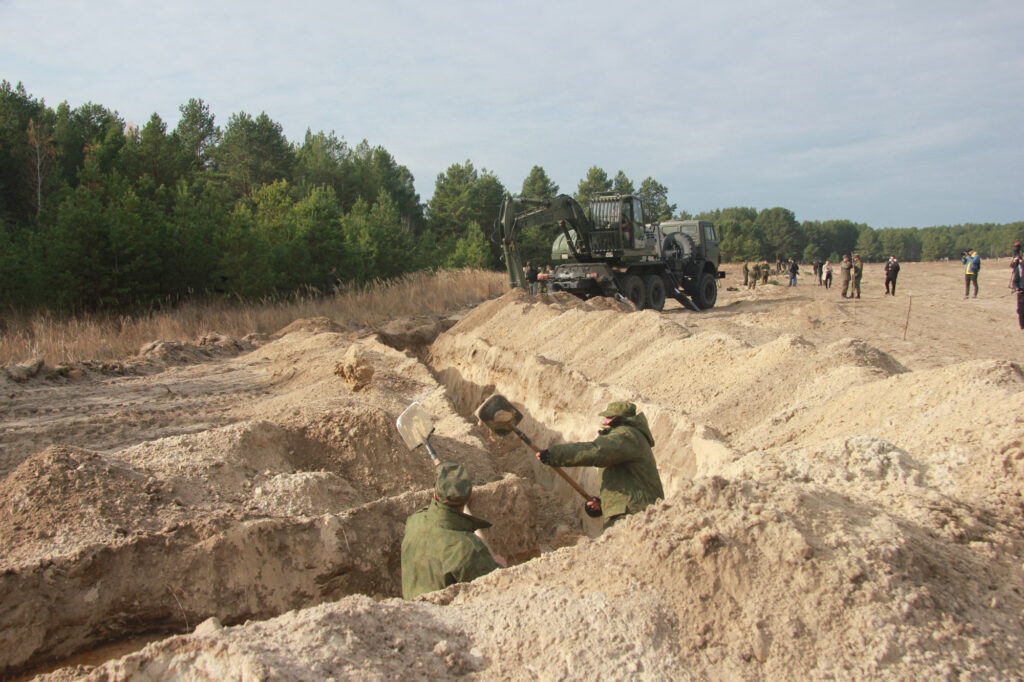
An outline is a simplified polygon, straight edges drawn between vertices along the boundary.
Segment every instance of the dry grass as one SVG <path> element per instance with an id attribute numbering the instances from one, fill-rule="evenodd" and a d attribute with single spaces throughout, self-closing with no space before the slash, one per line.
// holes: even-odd
<path id="1" fill-rule="evenodd" d="M 142 346 L 152 341 L 190 341 L 211 332 L 241 337 L 249 333 L 273 333 L 297 319 L 325 316 L 344 326 L 373 326 L 394 318 L 422 313 L 435 313 L 456 309 L 503 293 L 508 287 L 504 273 L 479 270 L 458 270 L 416 273 L 365 287 L 344 287 L 324 297 L 298 295 L 282 300 L 253 303 L 223 301 L 205 304 L 188 303 L 171 310 L 136 316 L 91 315 L 67 318 L 46 314 L 5 320 L 0 333 L 0 365 L 8 365 L 41 357 L 51 366 L 91 360 L 100 361 L 118 360 L 135 355 Z"/>

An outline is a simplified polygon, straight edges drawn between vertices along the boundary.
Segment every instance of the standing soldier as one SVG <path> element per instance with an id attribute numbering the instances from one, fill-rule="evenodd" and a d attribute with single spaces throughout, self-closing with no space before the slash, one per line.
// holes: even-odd
<path id="1" fill-rule="evenodd" d="M 861 290 L 861 281 L 863 273 L 863 264 L 859 255 L 855 255 L 852 268 L 852 278 L 851 297 L 860 298 Z"/>
<path id="2" fill-rule="evenodd" d="M 842 290 L 841 294 L 843 298 L 848 298 L 847 293 L 850 286 L 852 265 L 849 255 L 844 255 L 842 263 L 840 265 L 840 277 L 842 285 Z"/>
<path id="3" fill-rule="evenodd" d="M 401 554 L 403 598 L 410 599 L 425 593 L 443 589 L 455 583 L 471 581 L 494 570 L 504 563 L 504 559 L 492 555 L 481 539 L 474 535 L 475 530 L 491 527 L 491 523 L 464 513 L 464 509 L 472 494 L 472 482 L 465 468 L 459 463 L 445 462 L 436 466 L 434 496 L 429 506 L 414 513 L 407 519 Z"/>
<path id="4" fill-rule="evenodd" d="M 611 402 L 599 416 L 603 417 L 598 438 L 593 441 L 555 445 L 534 454 L 545 465 L 565 467 L 578 466 L 603 467 L 600 506 L 605 519 L 604 527 L 608 528 L 624 516 L 641 511 L 657 500 L 665 497 L 652 449 L 654 442 L 645 415 L 637 414 L 635 404 L 628 402 Z M 596 510 L 591 500 L 587 505 Z"/>
<path id="5" fill-rule="evenodd" d="M 748 263 L 744 261 L 743 267 L 744 283 L 743 281 L 744 286 L 748 286 L 749 274 L 750 269 Z"/>
<path id="6" fill-rule="evenodd" d="M 771 266 L 770 267 L 770 262 L 766 259 L 762 267 L 762 284 L 767 284 Z"/>
<path id="7" fill-rule="evenodd" d="M 752 276 L 749 281 L 748 289 L 756 289 L 757 282 L 761 275 L 761 266 L 755 263 L 752 272 Z"/>

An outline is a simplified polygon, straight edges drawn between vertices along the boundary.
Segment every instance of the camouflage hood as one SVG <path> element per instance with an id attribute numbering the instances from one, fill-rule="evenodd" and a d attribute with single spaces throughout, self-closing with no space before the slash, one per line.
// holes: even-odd
<path id="1" fill-rule="evenodd" d="M 597 430 L 602 435 L 606 435 L 621 426 L 631 426 L 641 433 L 649 446 L 654 447 L 654 437 L 650 433 L 650 426 L 647 425 L 647 419 L 642 412 L 638 415 L 632 415 L 628 417 L 618 417 L 609 425 Z"/>
<path id="2" fill-rule="evenodd" d="M 641 413 L 634 416 L 626 417 L 622 418 L 615 424 L 633 427 L 642 433 L 650 446 L 653 447 L 655 442 L 650 430 L 645 414 Z"/>

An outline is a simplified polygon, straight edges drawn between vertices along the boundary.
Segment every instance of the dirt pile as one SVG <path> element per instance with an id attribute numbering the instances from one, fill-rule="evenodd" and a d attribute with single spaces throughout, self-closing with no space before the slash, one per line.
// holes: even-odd
<path id="1" fill-rule="evenodd" d="M 697 316 L 672 305 L 664 313 L 632 312 L 615 301 L 511 293 L 453 317 L 395 321 L 380 330 L 343 330 L 327 320 L 300 321 L 250 351 L 167 368 L 158 374 L 50 388 L 54 413 L 41 412 L 46 396 L 40 387 L 19 386 L 17 411 L 4 416 L 17 444 L 4 453 L 10 472 L 0 486 L 0 531 L 5 559 L 0 584 L 2 670 L 146 630 L 189 631 L 98 667 L 63 668 L 49 679 L 541 679 L 1010 678 L 1024 676 L 1019 654 L 1024 640 L 1024 374 L 1019 363 L 1022 339 L 1007 336 L 993 298 L 949 316 L 951 302 L 934 293 L 942 264 L 901 270 L 901 292 L 914 296 L 912 316 L 902 299 L 872 299 L 869 271 L 863 300 L 848 301 L 814 286 L 721 292 L 719 307 Z M 667 499 L 598 536 L 601 527 L 583 516 L 578 498 L 513 437 L 498 438 L 470 418 L 477 404 L 499 390 L 525 414 L 520 427 L 540 444 L 593 438 L 599 410 L 610 400 L 633 400 L 649 419 Z M 398 550 L 405 516 L 427 500 L 433 471 L 424 453 L 407 451 L 394 428 L 395 416 L 416 399 L 436 418 L 432 443 L 445 457 L 464 462 L 480 483 L 472 512 L 495 522 L 487 541 L 518 565 L 410 602 L 398 601 Z M 571 470 L 587 489 L 598 490 L 597 470 Z M 59 389 L 82 410 L 71 420 L 55 396 Z M 155 408 L 181 397 L 190 405 L 170 415 Z"/>
<path id="2" fill-rule="evenodd" d="M 532 482 L 498 473 L 484 451 L 474 428 L 455 412 L 427 368 L 364 334 L 341 334 L 312 321 L 246 355 L 228 357 L 229 368 L 209 372 L 257 377 L 260 384 L 274 387 L 229 402 L 229 424 L 161 438 L 140 437 L 138 443 L 106 453 L 58 444 L 26 457 L 0 484 L 0 535 L 3 547 L 0 603 L 11 606 L 0 619 L 1 671 L 68 654 L 124 633 L 188 629 L 210 615 L 229 623 L 271 616 L 356 592 L 386 598 L 400 593 L 399 547 L 406 517 L 428 500 L 434 472 L 425 453 L 410 453 L 393 427 L 397 413 L 418 396 L 429 406 L 445 433 L 433 442 L 442 453 L 464 461 L 478 482 L 473 508 L 494 523 L 492 546 L 517 561 L 538 554 L 540 547 L 573 540 L 563 507 Z M 354 356 L 373 378 L 357 392 L 333 368 Z M 185 368 L 168 394 L 195 388 L 199 366 Z M 130 379 L 145 391 L 158 375 Z M 126 428 L 124 414 L 112 409 L 108 420 Z"/>

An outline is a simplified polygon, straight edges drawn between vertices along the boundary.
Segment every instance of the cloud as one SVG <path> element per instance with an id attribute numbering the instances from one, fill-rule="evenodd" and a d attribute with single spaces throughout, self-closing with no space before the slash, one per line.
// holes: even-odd
<path id="1" fill-rule="evenodd" d="M 822 3 L 805 1 L 696 3 L 654 1 L 632 10 L 612 2 L 420 3 L 253 2 L 93 3 L 10 0 L 0 3 L 0 21 L 6 28 L 0 56 L 7 77 L 52 104 L 98 102 L 139 123 L 156 111 L 173 127 L 179 106 L 193 96 L 205 99 L 222 125 L 236 112 L 267 112 L 294 142 L 309 128 L 382 145 L 415 174 L 420 195 L 430 196 L 436 174 L 467 158 L 494 171 L 513 190 L 537 163 L 566 191 L 572 191 L 591 164 L 626 172 L 637 182 L 650 175 L 670 187 L 670 200 L 690 209 L 732 205 L 785 205 L 802 217 L 841 217 L 881 224 L 904 219 L 919 224 L 972 220 L 1015 221 L 1024 214 L 1019 113 L 1024 107 L 1023 4 L 1015 1 Z M 937 204 L 932 188 L 938 184 L 957 198 Z"/>

